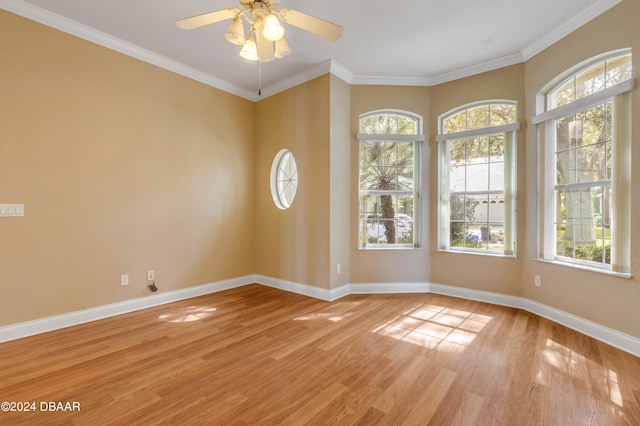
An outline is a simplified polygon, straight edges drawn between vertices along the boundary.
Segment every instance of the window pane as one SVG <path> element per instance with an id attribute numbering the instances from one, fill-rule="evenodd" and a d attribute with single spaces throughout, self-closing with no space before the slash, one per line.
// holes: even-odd
<path id="1" fill-rule="evenodd" d="M 573 77 L 560 85 L 548 95 L 549 101 L 548 109 L 552 109 L 569 103 L 575 100 L 575 81 Z"/>
<path id="2" fill-rule="evenodd" d="M 474 164 L 466 166 L 466 191 L 489 191 L 489 170 L 490 168 L 488 163 L 483 163 L 479 164 Z"/>
<path id="3" fill-rule="evenodd" d="M 489 127 L 489 105 L 486 106 L 476 107 L 468 110 L 467 130 L 480 129 Z"/>
<path id="4" fill-rule="evenodd" d="M 575 100 L 592 94 L 604 89 L 605 87 L 604 62 L 597 64 L 576 76 L 576 95 Z"/>
<path id="5" fill-rule="evenodd" d="M 508 124 L 512 124 L 516 122 L 516 106 L 509 104 L 491 104 L 490 109 L 489 126 L 494 127 Z"/>
<path id="6" fill-rule="evenodd" d="M 631 73 L 632 69 L 631 62 L 631 54 L 611 59 L 606 62 L 606 87 L 610 87 L 621 82 L 631 79 Z"/>
<path id="7" fill-rule="evenodd" d="M 396 222 L 397 234 L 397 242 L 403 244 L 413 244 L 414 214 L 414 204 L 412 196 L 402 196 L 404 197 L 399 197 Z"/>
<path id="8" fill-rule="evenodd" d="M 556 191 L 560 200 L 556 224 L 556 255 L 566 257 L 574 258 L 579 260 L 603 263 L 610 263 L 610 249 L 611 241 L 609 220 L 610 216 L 610 191 L 609 186 L 582 189 Z"/>
<path id="9" fill-rule="evenodd" d="M 447 134 L 450 133 L 454 133 L 464 131 L 467 129 L 466 116 L 466 109 L 454 115 L 449 117 L 444 120 L 443 129 L 443 133 Z"/>
<path id="10" fill-rule="evenodd" d="M 488 161 L 489 143 L 489 137 L 478 137 L 474 138 L 465 140 L 466 144 L 466 159 L 465 159 L 467 163 L 473 163 L 486 162 Z"/>
<path id="11" fill-rule="evenodd" d="M 397 134 L 409 134 L 414 135 L 418 133 L 417 128 L 417 120 L 411 118 L 398 116 L 398 127 Z"/>

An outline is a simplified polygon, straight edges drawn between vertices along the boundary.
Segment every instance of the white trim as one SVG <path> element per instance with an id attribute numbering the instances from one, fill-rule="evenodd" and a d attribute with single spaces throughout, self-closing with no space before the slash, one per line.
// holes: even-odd
<path id="1" fill-rule="evenodd" d="M 545 318 L 636 356 L 640 358 L 640 339 L 574 315 L 526 298 L 485 291 L 426 282 L 424 283 L 386 283 L 364 284 L 350 284 L 352 294 L 377 294 L 400 293 L 432 293 L 520 309 Z"/>
<path id="2" fill-rule="evenodd" d="M 430 284 L 425 282 L 401 282 L 399 283 L 362 283 L 350 284 L 350 294 L 382 294 L 405 293 L 430 293 Z"/>
<path id="3" fill-rule="evenodd" d="M 622 0 L 600 0 L 583 10 L 572 18 L 549 33 L 544 37 L 534 42 L 528 46 L 522 49 L 521 53 L 524 61 L 528 60 L 570 34 L 615 6 L 622 2 Z"/>
<path id="4" fill-rule="evenodd" d="M 433 86 L 449 82 L 464 78 L 499 69 L 518 64 L 523 63 L 524 59 L 521 52 L 517 52 L 512 54 L 478 64 L 476 64 L 441 74 L 435 76 L 430 78 L 431 86 Z"/>
<path id="5" fill-rule="evenodd" d="M 82 310 L 62 314 L 2 327 L 0 327 L 0 343 L 77 325 L 152 307 L 217 292 L 255 283 L 255 275 L 246 276 L 183 289 L 153 294 L 148 296 Z"/>
<path id="6" fill-rule="evenodd" d="M 21 0 L 0 0 L 0 8 L 24 17 L 141 60 L 254 102 L 268 97 L 327 73 L 332 73 L 350 84 L 362 85 L 413 86 L 429 87 L 517 64 L 522 63 L 544 50 L 598 16 L 620 3 L 623 0 L 600 0 L 541 39 L 517 52 L 492 60 L 432 76 L 379 76 L 355 75 L 346 68 L 332 60 L 319 64 L 263 89 L 264 96 L 258 96 L 254 91 L 242 88 L 222 80 L 212 75 L 183 64 L 136 45 Z"/>
<path id="7" fill-rule="evenodd" d="M 179 62 L 129 42 L 70 19 L 20 0 L 0 0 L 0 7 L 10 12 L 102 46 L 115 51 L 151 64 L 210 86 L 246 99 L 256 101 L 254 92 L 229 83 L 212 75 L 191 67 Z"/>
<path id="8" fill-rule="evenodd" d="M 431 293 L 449 296 L 464 299 L 471 300 L 498 305 L 521 309 L 523 309 L 523 299 L 519 297 L 478 290 L 438 284 L 431 284 Z"/>
<path id="9" fill-rule="evenodd" d="M 304 83 L 331 72 L 332 64 L 331 59 L 306 69 L 298 73 L 266 87 L 262 89 L 262 96 L 253 98 L 254 101 L 263 99 Z"/>
<path id="10" fill-rule="evenodd" d="M 429 77 L 394 76 L 385 76 L 363 75 L 356 75 L 352 77 L 351 85 L 374 85 L 397 86 L 422 87 L 429 87 L 434 85 L 432 79 Z"/>
<path id="11" fill-rule="evenodd" d="M 572 329 L 631 354 L 640 357 L 640 339 L 634 337 L 574 315 L 529 299 L 522 299 L 524 303 L 523 309 L 527 311 Z"/>
<path id="12" fill-rule="evenodd" d="M 463 139 L 472 138 L 478 136 L 486 136 L 503 133 L 508 133 L 518 131 L 520 130 L 520 122 L 510 124 L 492 127 L 487 127 L 479 129 L 475 129 L 464 131 L 452 133 L 444 134 L 440 134 L 436 136 L 436 141 L 440 142 L 448 140 Z"/>
<path id="13" fill-rule="evenodd" d="M 423 134 L 373 134 L 357 133 L 356 137 L 358 141 L 403 141 L 412 142 L 416 141 L 423 142 L 426 140 L 426 136 Z"/>
<path id="14" fill-rule="evenodd" d="M 311 297 L 322 300 L 331 301 L 332 294 L 330 290 L 304 284 L 271 277 L 260 275 L 255 275 L 255 282 L 266 286 Z"/>
<path id="15" fill-rule="evenodd" d="M 515 308 L 524 310 L 572 329 L 636 356 L 640 357 L 640 339 L 532 300 L 516 296 L 427 282 L 389 283 L 361 283 L 347 284 L 331 290 L 285 280 L 259 275 L 249 275 L 242 277 L 153 295 L 69 313 L 11 325 L 0 328 L 0 343 L 68 327 L 164 304 L 256 283 L 326 301 L 332 301 L 350 294 L 372 294 L 431 293 Z"/>

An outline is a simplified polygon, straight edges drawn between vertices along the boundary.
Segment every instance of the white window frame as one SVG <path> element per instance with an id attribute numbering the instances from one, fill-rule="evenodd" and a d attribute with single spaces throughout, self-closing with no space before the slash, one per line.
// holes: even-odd
<path id="1" fill-rule="evenodd" d="M 445 133 L 443 124 L 446 119 L 463 111 L 479 107 L 504 104 L 516 106 L 516 121 L 518 116 L 518 105 L 516 101 L 508 100 L 485 100 L 460 106 L 439 116 L 439 134 L 435 137 L 438 144 L 438 186 L 439 190 L 438 205 L 438 242 L 437 247 L 438 251 L 508 257 L 516 257 L 516 232 L 517 228 L 516 205 L 517 174 L 516 170 L 517 150 L 517 133 L 520 128 L 520 122 L 503 125 L 463 131 L 452 133 Z M 498 134 L 503 134 L 505 143 L 504 164 L 504 223 L 503 250 L 497 250 L 451 246 L 450 237 L 451 212 L 450 207 L 450 146 L 452 141 L 483 136 L 489 137 Z"/>
<path id="2" fill-rule="evenodd" d="M 378 115 L 397 115 L 416 120 L 417 134 L 371 134 L 357 133 L 358 147 L 358 224 L 357 230 L 358 234 L 358 250 L 373 250 L 388 249 L 392 250 L 420 248 L 421 225 L 420 221 L 421 189 L 421 145 L 425 138 L 423 131 L 423 116 L 408 111 L 388 109 L 371 111 L 359 115 L 359 129 L 362 118 Z M 414 178 L 412 195 L 413 199 L 413 243 L 374 244 L 364 240 L 361 236 L 368 235 L 361 228 L 367 225 L 361 220 L 362 214 L 362 204 L 361 200 L 363 195 L 379 195 L 377 191 L 365 191 L 361 189 L 360 159 L 362 142 L 372 142 L 413 142 L 413 174 Z M 409 195 L 404 191 L 385 191 L 385 194 L 394 195 Z"/>
<path id="3" fill-rule="evenodd" d="M 536 128 L 538 148 L 538 260 L 552 262 L 556 264 L 612 274 L 626 277 L 630 277 L 631 190 L 631 93 L 635 86 L 634 78 L 626 80 L 602 90 L 555 108 L 549 108 L 548 95 L 564 82 L 601 62 L 631 53 L 631 49 L 622 49 L 596 56 L 573 67 L 550 82 L 538 93 L 537 100 L 538 114 L 531 119 Z M 610 182 L 612 205 L 611 234 L 611 265 L 597 262 L 580 260 L 556 255 L 556 190 L 561 189 L 556 183 L 556 160 L 555 156 L 556 140 L 556 120 L 611 101 L 612 109 L 612 168 Z"/>

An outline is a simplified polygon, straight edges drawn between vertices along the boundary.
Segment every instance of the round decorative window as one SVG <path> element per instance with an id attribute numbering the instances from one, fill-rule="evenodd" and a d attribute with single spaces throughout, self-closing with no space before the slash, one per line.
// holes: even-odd
<path id="1" fill-rule="evenodd" d="M 271 190 L 273 199 L 276 205 L 280 209 L 287 209 L 291 206 L 296 194 L 298 183 L 298 175 L 297 166 L 293 154 L 285 148 L 277 153 L 274 159 L 271 170 Z"/>

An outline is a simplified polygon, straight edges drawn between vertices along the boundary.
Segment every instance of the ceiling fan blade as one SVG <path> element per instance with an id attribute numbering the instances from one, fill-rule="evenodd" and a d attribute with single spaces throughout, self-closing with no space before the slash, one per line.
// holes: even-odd
<path id="1" fill-rule="evenodd" d="M 225 9 L 206 13 L 182 19 L 175 21 L 175 24 L 179 27 L 185 30 L 189 30 L 233 18 L 241 11 L 236 8 Z"/>
<path id="2" fill-rule="evenodd" d="M 291 9 L 286 8 L 279 11 L 282 21 L 332 41 L 336 41 L 343 35 L 343 27 L 325 20 Z"/>

